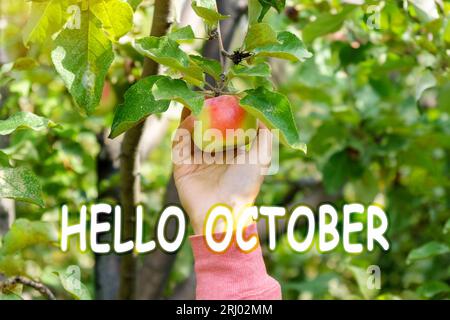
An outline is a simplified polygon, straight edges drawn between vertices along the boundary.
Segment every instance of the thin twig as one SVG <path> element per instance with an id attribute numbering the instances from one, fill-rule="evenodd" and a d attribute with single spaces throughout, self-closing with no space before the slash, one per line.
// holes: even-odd
<path id="1" fill-rule="evenodd" d="M 32 288 L 36 290 L 42 295 L 46 297 L 47 299 L 52 300 L 56 300 L 55 296 L 54 295 L 50 289 L 43 284 L 39 282 L 26 278 L 22 276 L 17 276 L 6 280 L 2 282 L 0 282 L 0 291 L 10 291 L 9 288 L 13 287 L 18 284 L 21 284 Z"/>
<path id="2" fill-rule="evenodd" d="M 218 22 L 217 32 L 218 32 L 219 51 L 219 53 L 220 61 L 223 69 L 224 67 L 225 69 L 225 61 L 223 53 L 225 51 L 224 47 L 223 42 L 221 31 L 220 22 Z"/>
<path id="3" fill-rule="evenodd" d="M 205 82 L 206 86 L 212 90 L 213 91 L 217 90 L 216 89 L 216 88 L 207 82 Z M 204 90 L 202 88 L 199 89 Z"/>

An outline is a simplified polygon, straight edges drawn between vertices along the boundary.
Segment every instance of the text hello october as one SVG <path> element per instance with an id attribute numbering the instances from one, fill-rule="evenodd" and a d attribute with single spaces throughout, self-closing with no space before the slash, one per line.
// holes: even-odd
<path id="1" fill-rule="evenodd" d="M 222 205 L 217 205 L 211 208 L 205 219 L 204 228 L 204 239 L 208 248 L 215 253 L 224 253 L 234 242 L 241 251 L 250 252 L 257 248 L 259 240 L 257 234 L 243 234 L 249 220 L 266 219 L 268 231 L 268 246 L 270 250 L 275 250 L 277 243 L 277 219 L 287 218 L 286 232 L 287 242 L 294 252 L 304 252 L 312 248 L 315 244 L 318 251 L 323 253 L 328 252 L 340 246 L 348 253 L 360 253 L 364 250 L 373 251 L 375 243 L 385 251 L 389 250 L 390 245 L 385 236 L 389 223 L 386 214 L 380 207 L 373 205 L 366 207 L 361 204 L 354 203 L 344 205 L 342 209 L 342 219 L 340 223 L 337 210 L 331 204 L 323 204 L 318 207 L 318 217 L 308 206 L 300 205 L 294 208 L 289 214 L 285 208 L 272 206 L 250 206 L 244 209 L 236 218 L 229 207 Z M 136 206 L 135 225 L 135 240 L 122 240 L 122 211 L 120 206 L 113 206 L 106 204 L 95 204 L 90 206 L 82 206 L 79 215 L 79 223 L 69 224 L 69 211 L 66 205 L 62 205 L 61 216 L 61 250 L 67 252 L 70 237 L 78 237 L 79 249 L 83 252 L 87 250 L 87 241 L 93 253 L 125 253 L 133 251 L 141 254 L 154 251 L 158 245 L 161 250 L 170 253 L 177 251 L 183 243 L 187 230 L 186 216 L 181 208 L 174 206 L 170 206 L 164 209 L 160 215 L 156 226 L 155 239 L 144 241 L 143 206 Z M 166 225 L 170 219 L 177 219 L 176 235 L 169 240 L 166 235 Z M 99 243 L 98 234 L 112 232 L 111 243 Z M 306 235 L 300 236 L 297 232 L 297 226 L 301 220 L 307 222 Z M 99 222 L 100 215 L 113 215 L 113 228 L 109 222 Z M 219 221 L 224 222 L 224 231 L 218 236 L 214 231 Z M 366 240 L 362 243 L 358 242 L 360 232 L 366 232 Z M 90 214 L 89 233 L 87 223 L 88 209 Z"/>

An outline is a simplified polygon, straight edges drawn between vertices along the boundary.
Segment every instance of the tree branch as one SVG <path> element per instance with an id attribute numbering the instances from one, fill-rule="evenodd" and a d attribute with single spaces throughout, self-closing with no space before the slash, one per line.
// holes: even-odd
<path id="1" fill-rule="evenodd" d="M 16 286 L 17 284 L 21 284 L 32 288 L 36 290 L 42 295 L 46 297 L 47 299 L 52 300 L 56 300 L 55 296 L 54 295 L 50 289 L 43 284 L 39 282 L 26 278 L 22 276 L 17 276 L 6 280 L 2 282 L 0 282 L 0 291 L 4 292 L 6 291 L 10 291 L 10 288 Z"/>
<path id="2" fill-rule="evenodd" d="M 120 160 L 121 196 L 120 196 L 122 208 L 124 215 L 124 239 L 134 239 L 135 221 L 135 206 L 139 203 L 140 187 L 139 170 L 138 165 L 139 161 L 138 152 L 138 148 L 145 122 L 141 122 L 140 124 L 126 132 L 122 145 Z M 136 260 L 132 253 L 122 256 L 121 267 L 121 274 L 119 296 L 120 299 L 133 299 L 135 294 Z M 165 35 L 170 25 L 168 20 L 171 4 L 171 0 L 155 0 L 153 20 L 150 35 L 159 37 Z M 156 75 L 158 72 L 158 64 L 152 60 L 145 58 L 144 67 L 142 77 L 146 77 L 150 75 Z"/>
<path id="3" fill-rule="evenodd" d="M 142 264 L 139 269 L 137 291 L 136 299 L 161 299 L 168 279 L 176 259 L 176 253 L 168 254 L 158 249 L 144 257 Z M 217 2 L 220 13 L 231 15 L 232 18 L 221 22 L 221 29 L 225 48 L 228 49 L 234 36 L 235 29 L 238 25 L 245 11 L 242 6 L 233 1 L 219 0 Z M 220 56 L 218 39 L 207 40 L 202 51 L 205 57 L 218 60 Z M 172 175 L 166 189 L 164 204 L 179 204 L 178 195 Z M 175 236 L 176 226 L 176 221 L 172 218 L 168 223 L 166 231 L 169 238 Z M 189 23 L 190 19 L 190 14 L 194 14 L 193 11 L 185 12 L 185 17 L 182 19 L 184 23 Z M 195 285 L 190 286 L 186 286 L 185 290 L 191 289 L 190 295 L 194 297 Z M 215 85 L 215 81 L 211 76 L 206 76 L 207 82 L 211 85 Z M 186 292 L 182 295 L 187 296 L 189 292 Z M 190 280 L 195 283 L 195 278 Z"/>

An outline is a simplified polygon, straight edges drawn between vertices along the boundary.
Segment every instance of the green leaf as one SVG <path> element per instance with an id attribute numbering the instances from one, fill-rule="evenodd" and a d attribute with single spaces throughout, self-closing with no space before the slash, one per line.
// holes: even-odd
<path id="1" fill-rule="evenodd" d="M 80 29 L 64 29 L 58 36 L 55 41 L 55 48 L 51 54 L 55 67 L 78 106 L 89 114 L 93 112 L 99 103 L 102 93 L 105 77 L 110 66 L 114 58 L 111 42 L 100 28 L 100 22 L 88 11 L 82 11 L 80 21 L 81 22 Z"/>
<path id="2" fill-rule="evenodd" d="M 327 294 L 329 291 L 330 282 L 337 280 L 339 276 L 333 272 L 329 272 L 325 271 L 320 273 L 316 276 L 311 279 L 308 278 L 304 280 L 299 280 L 287 281 L 282 284 L 283 288 L 289 290 L 294 290 L 297 292 L 307 292 L 311 294 L 313 298 L 317 299 Z"/>
<path id="3" fill-rule="evenodd" d="M 10 166 L 9 157 L 7 154 L 0 150 L 0 167 L 8 167 Z"/>
<path id="4" fill-rule="evenodd" d="M 437 82 L 434 76 L 430 71 L 426 71 L 418 80 L 416 86 L 416 91 L 415 95 L 416 101 L 419 101 L 425 91 L 436 86 Z"/>
<path id="5" fill-rule="evenodd" d="M 295 149 L 301 150 L 306 153 L 306 145 L 301 142 L 290 103 L 286 96 L 275 92 L 270 91 L 262 87 L 245 91 L 246 95 L 240 102 L 241 106 L 248 112 L 262 121 L 271 129 L 275 128 L 280 130 L 281 141 Z"/>
<path id="6" fill-rule="evenodd" d="M 260 4 L 262 7 L 262 9 L 258 18 L 258 22 L 261 22 L 271 7 L 275 9 L 280 13 L 281 13 L 285 6 L 286 0 L 258 0 Z"/>
<path id="7" fill-rule="evenodd" d="M 7 135 L 19 129 L 31 129 L 36 131 L 40 131 L 48 128 L 52 128 L 58 126 L 53 122 L 43 117 L 41 117 L 29 112 L 18 112 L 9 118 L 5 120 L 0 120 L 0 135 Z"/>
<path id="8" fill-rule="evenodd" d="M 409 0 L 413 5 L 420 20 L 424 22 L 430 22 L 434 20 L 439 19 L 439 14 L 437 6 L 435 1 L 433 0 Z"/>
<path id="9" fill-rule="evenodd" d="M 447 221 L 444 227 L 444 234 L 446 234 L 450 232 L 450 219 L 448 220 Z"/>
<path id="10" fill-rule="evenodd" d="M 248 65 L 233 65 L 230 70 L 230 73 L 233 78 L 233 76 L 240 77 L 265 77 L 269 78 L 271 75 L 271 68 L 269 64 L 267 63 L 259 63 L 259 64 L 247 66 Z"/>
<path id="11" fill-rule="evenodd" d="M 89 3 L 89 9 L 97 18 L 102 23 L 102 27 L 104 30 L 112 40 L 117 40 L 124 35 L 131 29 L 133 22 L 133 9 L 128 3 L 121 0 L 91 0 Z"/>
<path id="12" fill-rule="evenodd" d="M 129 3 L 133 10 L 136 10 L 142 2 L 144 0 L 127 0 L 128 4 Z"/>
<path id="13" fill-rule="evenodd" d="M 53 272 L 59 279 L 60 280 L 63 287 L 67 292 L 71 294 L 74 299 L 79 300 L 91 300 L 91 297 L 89 291 L 85 285 L 77 278 L 72 274 L 69 274 L 57 272 Z"/>
<path id="14" fill-rule="evenodd" d="M 7 276 L 11 276 L 22 275 L 25 269 L 25 261 L 20 257 L 16 255 L 6 255 L 2 253 L 2 249 L 0 249 L 0 273 L 1 273 Z"/>
<path id="15" fill-rule="evenodd" d="M 358 285 L 359 290 L 364 298 L 365 299 L 370 299 L 375 295 L 377 291 L 375 290 L 370 290 L 368 287 L 367 282 L 369 275 L 365 269 L 359 267 L 353 266 L 349 266 L 349 268 L 353 274 Z"/>
<path id="16" fill-rule="evenodd" d="M 410 252 L 407 258 L 407 263 L 409 264 L 415 261 L 420 260 L 431 258 L 435 256 L 446 254 L 450 252 L 450 251 L 449 247 L 445 244 L 433 241 L 415 249 Z"/>
<path id="17" fill-rule="evenodd" d="M 8 294 L 2 293 L 0 290 L 0 301 L 3 300 L 10 300 L 8 301 L 17 300 L 25 300 L 20 296 L 21 295 L 14 292 L 6 293 Z"/>
<path id="18" fill-rule="evenodd" d="M 181 103 L 191 110 L 195 115 L 198 115 L 202 109 L 204 104 L 204 96 L 199 93 L 189 89 L 185 81 L 177 79 L 172 79 L 168 77 L 164 77 L 156 82 L 153 87 L 152 92 L 156 100 L 171 100 L 176 101 Z"/>
<path id="19" fill-rule="evenodd" d="M 20 57 L 14 62 L 13 69 L 21 71 L 25 70 L 29 70 L 34 68 L 38 66 L 39 65 L 37 61 L 35 59 L 28 57 Z"/>
<path id="20" fill-rule="evenodd" d="M 166 36 L 158 37 L 150 36 L 148 37 L 142 38 L 135 41 L 134 47 L 142 54 L 156 61 L 157 63 L 168 66 L 175 69 L 183 70 L 189 66 L 189 57 L 184 51 L 179 48 L 179 44 L 175 41 L 171 39 Z"/>
<path id="21" fill-rule="evenodd" d="M 281 13 L 285 6 L 286 0 L 259 0 L 260 4 L 264 6 L 269 6 L 274 8 L 280 13 Z"/>
<path id="22" fill-rule="evenodd" d="M 187 79 L 185 80 L 192 82 L 197 85 L 201 84 L 203 81 L 203 71 L 197 66 L 190 63 L 189 56 L 184 51 L 179 48 L 179 44 L 175 41 L 166 36 L 160 37 L 155 37 L 151 36 L 136 40 L 134 46 L 137 51 L 158 63 L 174 69 L 182 73 Z"/>
<path id="23" fill-rule="evenodd" d="M 26 168 L 21 167 L 19 168 L 0 168 L 0 198 L 10 198 L 31 203 L 36 204 L 42 207 L 45 205 L 41 197 L 41 187 L 39 181 L 32 172 L 32 171 Z"/>
<path id="24" fill-rule="evenodd" d="M 444 32 L 443 39 L 444 37 L 445 42 L 450 43 L 450 19 L 448 19 L 446 25 Z"/>
<path id="25" fill-rule="evenodd" d="M 286 32 L 280 32 L 277 37 L 279 43 L 256 48 L 254 52 L 257 56 L 272 57 L 277 58 L 284 59 L 295 62 L 299 61 L 303 61 L 308 58 L 312 57 L 312 53 L 308 51 L 303 43 L 298 37 L 293 34 L 289 32 L 285 31 Z"/>
<path id="26" fill-rule="evenodd" d="M 39 221 L 30 221 L 26 219 L 16 219 L 9 230 L 4 237 L 3 241 L 3 245 L 1 249 L 2 254 L 6 254 L 7 255 L 16 253 L 28 247 L 40 244 L 51 244 L 57 242 L 58 239 L 56 230 L 53 225 L 47 222 Z"/>
<path id="27" fill-rule="evenodd" d="M 306 43 L 311 43 L 315 39 L 324 35 L 338 31 L 342 26 L 344 22 L 347 17 L 353 10 L 357 8 L 356 6 L 349 6 L 351 5 L 343 7 L 345 8 L 339 13 L 337 14 L 324 13 L 317 17 L 317 19 L 307 24 L 302 33 L 303 39 Z"/>
<path id="28" fill-rule="evenodd" d="M 356 181 L 352 182 L 353 192 L 352 194 L 354 198 L 352 198 L 360 203 L 372 203 L 379 192 L 379 188 L 378 181 L 374 175 L 372 170 L 364 170 L 364 172 L 360 178 L 356 179 Z M 350 195 L 346 195 L 347 200 Z"/>
<path id="29" fill-rule="evenodd" d="M 323 177 L 324 185 L 326 189 L 329 193 L 337 193 L 346 182 L 355 178 L 361 177 L 364 171 L 362 166 L 359 161 L 355 161 L 348 153 L 347 149 L 344 149 L 333 154 L 328 160 L 324 166 L 322 173 Z"/>
<path id="30" fill-rule="evenodd" d="M 450 114 L 450 82 L 448 82 L 440 86 L 440 87 L 438 91 L 438 107 L 444 111 Z"/>
<path id="31" fill-rule="evenodd" d="M 123 104 L 119 105 L 116 111 L 113 122 L 110 137 L 111 139 L 115 138 L 144 120 L 150 115 L 152 114 L 165 112 L 168 108 L 171 102 L 167 100 L 162 100 L 156 101 L 151 90 L 156 81 L 157 81 L 165 77 L 163 76 L 151 76 L 140 80 L 126 91 Z"/>
<path id="32" fill-rule="evenodd" d="M 259 22 L 258 20 L 261 14 L 262 10 L 262 6 L 259 0 L 248 0 L 248 13 L 249 25 L 253 25 L 254 24 L 262 21 L 262 18 Z"/>
<path id="33" fill-rule="evenodd" d="M 27 46 L 31 43 L 41 43 L 50 38 L 51 36 L 62 28 L 68 16 L 66 12 L 67 0 L 49 0 L 51 1 L 42 2 L 33 1 L 31 5 L 31 15 L 23 31 L 23 40 L 25 45 Z"/>
<path id="34" fill-rule="evenodd" d="M 417 293 L 421 296 L 425 298 L 430 299 L 439 294 L 444 293 L 449 293 L 450 291 L 450 286 L 443 282 L 439 281 L 431 281 L 422 285 L 417 289 Z"/>
<path id="35" fill-rule="evenodd" d="M 211 59 L 196 55 L 191 55 L 190 58 L 192 61 L 202 69 L 202 71 L 212 76 L 215 80 L 219 80 L 222 73 L 222 69 L 221 65 L 217 60 Z"/>
<path id="36" fill-rule="evenodd" d="M 169 34 L 168 35 L 169 38 L 175 41 L 190 40 L 191 40 L 195 39 L 195 35 L 193 31 L 191 26 L 187 26 L 174 30 Z"/>
<path id="37" fill-rule="evenodd" d="M 220 14 L 217 8 L 216 0 L 198 0 L 196 1 L 192 1 L 192 7 L 196 14 L 204 20 L 208 25 L 212 26 L 216 26 L 219 21 L 229 18 L 229 16 Z"/>
<path id="38" fill-rule="evenodd" d="M 246 37 L 244 41 L 246 51 L 251 51 L 258 47 L 262 47 L 274 44 L 279 44 L 276 33 L 269 24 L 265 23 L 259 23 L 250 26 Z"/>

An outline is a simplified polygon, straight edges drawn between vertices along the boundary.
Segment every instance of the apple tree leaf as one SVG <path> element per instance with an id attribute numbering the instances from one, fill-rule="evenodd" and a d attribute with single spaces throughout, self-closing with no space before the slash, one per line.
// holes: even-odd
<path id="1" fill-rule="evenodd" d="M 23 43 L 27 46 L 31 43 L 42 43 L 62 28 L 68 17 L 66 10 L 68 4 L 68 0 L 51 0 L 47 1 L 32 1 L 31 6 L 30 17 L 23 31 Z"/>
<path id="2" fill-rule="evenodd" d="M 230 73 L 231 77 L 264 77 L 269 78 L 271 75 L 271 68 L 269 64 L 267 63 L 257 63 L 259 64 L 251 65 L 233 65 L 230 69 Z"/>
<path id="3" fill-rule="evenodd" d="M 450 248 L 445 244 L 434 241 L 430 242 L 429 242 L 422 246 L 411 251 L 408 256 L 407 258 L 407 262 L 408 264 L 416 261 L 431 258 L 435 256 L 446 254 L 450 253 Z"/>
<path id="4" fill-rule="evenodd" d="M 32 203 L 43 207 L 44 203 L 41 197 L 42 192 L 40 182 L 30 169 L 22 167 L 17 168 L 0 168 L 0 198 L 9 198 Z"/>
<path id="5" fill-rule="evenodd" d="M 258 0 L 261 6 L 261 10 L 258 18 L 258 22 L 261 22 L 271 7 L 275 9 L 280 13 L 281 13 L 285 6 L 286 2 L 286 0 Z"/>
<path id="6" fill-rule="evenodd" d="M 277 34 L 268 23 L 259 23 L 250 26 L 246 37 L 244 41 L 246 51 L 251 51 L 258 47 L 262 47 L 270 45 L 274 45 L 279 44 L 277 38 Z"/>
<path id="7" fill-rule="evenodd" d="M 133 10 L 129 3 L 119 0 L 91 0 L 89 4 L 89 9 L 97 18 L 102 24 L 102 28 L 112 40 L 117 40 L 127 33 L 131 29 L 133 22 Z"/>
<path id="8" fill-rule="evenodd" d="M 318 16 L 316 20 L 307 24 L 302 33 L 303 39 L 306 43 L 311 43 L 315 39 L 324 35 L 338 31 L 342 26 L 344 22 L 347 17 L 357 6 L 351 5 L 346 5 L 342 11 L 336 14 L 324 13 Z"/>
<path id="9" fill-rule="evenodd" d="M 270 44 L 264 46 L 258 47 L 253 50 L 256 56 L 270 57 L 288 60 L 293 62 L 302 61 L 311 57 L 312 57 L 312 53 L 308 51 L 302 41 L 298 37 L 288 31 L 278 33 L 277 37 L 278 43 Z"/>
<path id="10" fill-rule="evenodd" d="M 80 25 L 80 29 L 74 28 L 66 28 L 59 34 L 55 41 L 55 47 L 51 54 L 53 62 L 57 71 L 60 75 L 73 98 L 78 106 L 88 114 L 92 113 L 99 103 L 102 93 L 106 74 L 114 58 L 111 41 L 107 37 L 101 29 L 101 24 L 99 20 L 87 10 L 81 12 Z"/>
<path id="11" fill-rule="evenodd" d="M 91 296 L 88 289 L 81 281 L 81 280 L 71 273 L 61 272 L 56 272 L 56 271 L 52 273 L 54 273 L 59 279 L 64 289 L 69 293 L 70 293 L 73 298 L 77 300 L 91 300 Z"/>
<path id="12" fill-rule="evenodd" d="M 195 115 L 199 114 L 203 107 L 205 99 L 203 95 L 190 89 L 187 85 L 185 81 L 178 79 L 172 79 L 168 77 L 163 77 L 154 84 L 152 91 L 153 95 L 156 100 L 170 100 L 175 101 L 181 103 L 191 110 Z"/>
<path id="13" fill-rule="evenodd" d="M 165 77 L 163 76 L 150 76 L 140 80 L 126 91 L 124 98 L 124 102 L 120 105 L 118 107 L 115 113 L 111 131 L 110 138 L 114 138 L 118 136 L 139 123 L 152 114 L 165 112 L 168 108 L 170 104 L 170 100 L 156 100 L 152 93 L 152 88 L 155 82 Z"/>
<path id="14" fill-rule="evenodd" d="M 57 125 L 52 121 L 43 117 L 41 117 L 29 112 L 17 112 L 7 119 L 5 120 L 0 120 L 0 135 L 7 135 L 19 129 L 31 129 L 36 131 L 40 131 L 49 128 L 57 127 Z"/>
<path id="15" fill-rule="evenodd" d="M 197 65 L 191 63 L 188 55 L 181 49 L 176 41 L 167 36 L 158 37 L 150 36 L 136 40 L 134 46 L 137 51 L 158 63 L 159 64 L 167 66 L 183 74 L 186 80 L 196 85 L 201 85 L 204 79 L 203 72 Z"/>
<path id="16" fill-rule="evenodd" d="M 217 8 L 216 0 L 197 0 L 192 2 L 192 7 L 195 13 L 207 23 L 208 25 L 213 27 L 217 25 L 220 20 L 224 20 L 230 17 L 229 16 L 220 14 Z"/>
<path id="17" fill-rule="evenodd" d="M 32 221 L 20 218 L 14 221 L 10 229 L 3 238 L 3 244 L 1 248 L 1 253 L 7 255 L 16 253 L 28 247 L 39 244 L 51 244 L 58 241 L 57 231 L 51 223 L 42 221 Z"/>
<path id="18" fill-rule="evenodd" d="M 281 94 L 269 90 L 263 87 L 258 88 L 245 91 L 246 95 L 240 102 L 241 105 L 245 110 L 259 119 L 263 122 L 271 129 L 279 129 L 281 141 L 295 149 L 301 150 L 306 153 L 306 145 L 301 142 L 290 103 L 287 97 Z"/>
<path id="19" fill-rule="evenodd" d="M 190 58 L 197 66 L 201 68 L 204 73 L 208 74 L 214 78 L 215 80 L 219 80 L 222 72 L 222 68 L 220 63 L 217 60 L 205 58 L 205 57 L 197 55 L 191 55 Z"/>

